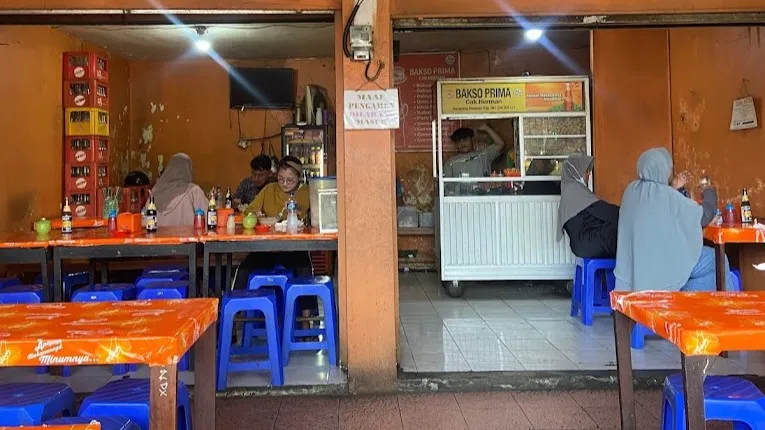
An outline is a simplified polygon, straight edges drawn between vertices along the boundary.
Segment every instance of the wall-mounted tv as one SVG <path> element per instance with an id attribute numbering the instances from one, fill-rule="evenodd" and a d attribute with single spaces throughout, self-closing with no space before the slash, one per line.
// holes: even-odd
<path id="1" fill-rule="evenodd" d="M 295 74 L 294 69 L 278 68 L 232 68 L 229 75 L 230 85 L 230 108 L 290 109 L 294 108 L 296 95 Z"/>

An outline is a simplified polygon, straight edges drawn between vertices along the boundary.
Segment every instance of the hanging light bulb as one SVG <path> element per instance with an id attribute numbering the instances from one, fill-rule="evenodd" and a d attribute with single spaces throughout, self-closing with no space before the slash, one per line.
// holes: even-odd
<path id="1" fill-rule="evenodd" d="M 525 31 L 524 36 L 526 39 L 533 42 L 538 40 L 542 37 L 543 33 L 544 33 L 542 29 L 536 28 L 530 28 Z"/>
<path id="2" fill-rule="evenodd" d="M 206 36 L 207 28 L 201 26 L 196 28 L 197 36 L 198 36 L 195 41 L 195 45 L 198 51 L 206 53 L 211 47 L 211 42 L 208 40 Z"/>

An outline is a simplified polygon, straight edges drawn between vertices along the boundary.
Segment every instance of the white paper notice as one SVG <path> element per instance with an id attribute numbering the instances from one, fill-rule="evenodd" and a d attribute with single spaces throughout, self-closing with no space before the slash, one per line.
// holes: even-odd
<path id="1" fill-rule="evenodd" d="M 752 97 L 747 97 L 736 100 L 733 102 L 732 115 L 730 126 L 730 130 L 742 130 L 755 128 L 758 126 L 755 105 Z"/>
<path id="2" fill-rule="evenodd" d="M 398 129 L 400 124 L 399 115 L 399 97 L 397 89 L 390 89 L 386 90 L 360 91 L 344 91 L 344 124 L 346 129 Z"/>

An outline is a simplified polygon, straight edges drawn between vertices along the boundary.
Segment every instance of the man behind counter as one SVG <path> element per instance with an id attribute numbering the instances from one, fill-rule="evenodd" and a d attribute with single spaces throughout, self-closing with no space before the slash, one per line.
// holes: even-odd
<path id="1" fill-rule="evenodd" d="M 492 140 L 491 144 L 480 150 L 475 150 L 473 140 L 475 133 L 473 129 L 467 128 L 461 128 L 455 131 L 451 136 L 451 140 L 457 145 L 458 155 L 451 158 L 445 163 L 444 170 L 444 177 L 461 177 L 464 173 L 471 177 L 488 177 L 491 172 L 491 163 L 500 156 L 505 146 L 505 141 L 491 128 L 485 124 L 479 127 L 478 130 L 487 133 Z"/>
<path id="2" fill-rule="evenodd" d="M 251 175 L 242 180 L 233 195 L 235 207 L 249 204 L 268 183 L 273 182 L 272 175 L 272 161 L 269 156 L 262 154 L 252 159 L 250 163 L 251 171 Z"/>

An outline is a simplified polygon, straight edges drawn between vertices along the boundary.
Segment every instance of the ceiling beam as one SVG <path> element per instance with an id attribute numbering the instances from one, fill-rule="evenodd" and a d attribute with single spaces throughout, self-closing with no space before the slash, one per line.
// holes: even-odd
<path id="1" fill-rule="evenodd" d="M 333 23 L 334 12 L 330 11 L 245 10 L 166 10 L 144 9 L 122 10 L 108 9 L 106 10 L 0 10 L 0 25 L 162 25 L 173 24 L 167 17 L 171 15 L 185 24 L 246 24 L 269 23 Z"/>

